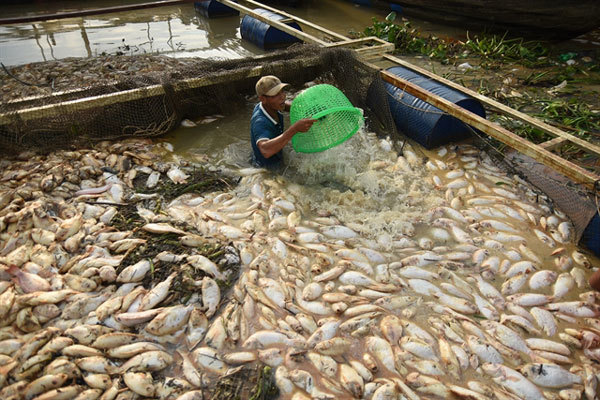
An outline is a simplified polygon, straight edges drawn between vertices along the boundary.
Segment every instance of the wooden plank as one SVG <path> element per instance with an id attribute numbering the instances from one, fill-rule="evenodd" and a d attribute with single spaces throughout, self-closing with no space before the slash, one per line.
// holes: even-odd
<path id="1" fill-rule="evenodd" d="M 499 110 L 507 114 L 516 119 L 529 124 L 555 137 L 561 137 L 583 149 L 593 154 L 600 155 L 600 146 L 588 142 L 556 128 L 528 115 L 513 109 L 507 106 L 451 81 L 436 75 L 424 69 L 409 63 L 396 57 L 385 54 L 383 58 L 394 62 L 402 66 L 424 75 L 438 82 L 442 83 L 459 91 L 477 99 L 483 103 L 489 106 Z"/>
<path id="2" fill-rule="evenodd" d="M 251 4 L 257 7 L 265 9 L 283 16 L 286 16 L 296 21 L 297 22 L 307 26 L 318 31 L 326 34 L 334 38 L 341 40 L 347 40 L 349 39 L 345 36 L 336 32 L 329 30 L 319 25 L 315 24 L 311 22 L 295 16 L 282 10 L 277 9 L 260 3 L 253 0 L 240 0 L 246 3 Z"/>
<path id="3" fill-rule="evenodd" d="M 379 45 L 375 46 L 363 47 L 358 49 L 354 49 L 354 50 L 362 59 L 367 58 L 371 59 L 372 58 L 379 56 L 389 51 L 389 47 L 388 47 L 384 45 Z"/>
<path id="4" fill-rule="evenodd" d="M 375 42 L 392 50 L 396 49 L 395 48 L 395 44 L 391 43 L 374 36 L 367 37 L 355 39 L 347 39 L 343 41 L 331 43 L 327 43 L 326 47 L 335 47 L 346 46 L 354 44 L 368 44 L 371 42 Z"/>
<path id="5" fill-rule="evenodd" d="M 297 38 L 306 42 L 318 44 L 324 46 L 328 43 L 316 37 L 296 29 L 290 26 L 259 14 L 254 11 L 253 10 L 234 2 L 230 0 L 217 0 L 221 3 L 237 10 L 243 14 L 249 15 L 258 20 L 266 23 Z"/>
<path id="6" fill-rule="evenodd" d="M 352 49 L 352 45 L 358 44 L 358 45 L 362 44 L 363 46 L 359 48 L 353 49 L 361 58 L 367 58 L 367 59 L 379 56 L 389 51 L 393 51 L 395 47 L 394 44 L 390 43 L 376 37 L 364 37 L 366 38 L 354 39 L 350 39 L 343 41 L 331 43 L 327 45 L 328 48 L 339 47 L 348 47 Z M 368 46 L 368 43 L 380 43 L 374 45 Z"/>
<path id="7" fill-rule="evenodd" d="M 196 0 L 163 0 L 146 3 L 109 7 L 97 9 L 89 9 L 74 11 L 59 13 L 5 18 L 0 19 L 0 25 L 15 24 L 20 24 L 41 21 L 61 19 L 78 17 L 110 13 L 120 12 L 151 8 L 176 5 L 187 3 L 192 3 Z"/>
<path id="8" fill-rule="evenodd" d="M 542 143 L 541 143 L 537 145 L 549 151 L 551 151 L 562 146 L 564 144 L 568 142 L 567 140 L 561 137 L 557 137 Z"/>
<path id="9" fill-rule="evenodd" d="M 395 75 L 387 71 L 379 70 L 383 80 L 435 106 L 449 114 L 499 140 L 520 152 L 533 158 L 538 161 L 583 184 L 587 187 L 592 189 L 600 177 L 554 154 L 503 128 L 461 107 L 457 106 L 451 102 Z M 378 70 L 379 68 L 372 66 Z"/>

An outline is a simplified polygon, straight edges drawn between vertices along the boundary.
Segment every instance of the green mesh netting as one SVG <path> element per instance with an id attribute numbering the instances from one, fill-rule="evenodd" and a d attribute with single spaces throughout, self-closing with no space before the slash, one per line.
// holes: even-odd
<path id="1" fill-rule="evenodd" d="M 306 153 L 320 152 L 333 147 L 345 141 L 358 131 L 363 119 L 361 110 L 355 107 L 341 91 L 332 85 L 320 84 L 309 88 L 301 92 L 293 101 L 290 112 L 290 119 L 292 123 L 304 118 L 311 118 L 319 120 L 306 132 L 297 133 L 292 139 L 292 145 L 295 151 Z"/>

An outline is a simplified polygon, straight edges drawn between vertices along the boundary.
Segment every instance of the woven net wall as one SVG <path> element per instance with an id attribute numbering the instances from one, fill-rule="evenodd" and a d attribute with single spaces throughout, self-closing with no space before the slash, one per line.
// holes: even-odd
<path id="1" fill-rule="evenodd" d="M 224 61 L 188 60 L 169 70 L 132 76 L 113 82 L 86 87 L 61 88 L 60 92 L 0 103 L 0 150 L 9 153 L 30 149 L 50 151 L 54 149 L 93 143 L 102 140 L 112 140 L 134 137 L 153 137 L 162 135 L 178 126 L 184 118 L 193 119 L 199 116 L 217 113 L 226 114 L 245 101 L 245 96 L 254 94 L 254 85 L 259 76 L 271 74 L 300 87 L 303 83 L 319 77 L 330 81 L 345 92 L 354 105 L 365 109 L 366 114 L 374 123 L 374 130 L 394 132 L 394 126 L 384 96 L 363 96 L 372 92 L 373 81 L 380 81 L 373 86 L 381 91 L 383 86 L 378 76 L 356 60 L 351 51 L 342 49 L 328 50 L 313 46 L 297 45 L 287 50 L 276 52 L 264 57 Z"/>

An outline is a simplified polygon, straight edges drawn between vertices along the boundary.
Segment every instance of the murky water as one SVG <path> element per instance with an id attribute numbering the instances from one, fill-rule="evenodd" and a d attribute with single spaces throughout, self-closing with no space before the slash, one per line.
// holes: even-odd
<path id="1" fill-rule="evenodd" d="M 20 65 L 33 62 L 62 59 L 68 57 L 92 57 L 104 54 L 164 54 L 176 57 L 190 57 L 235 59 L 265 53 L 261 48 L 241 39 L 238 16 L 208 19 L 197 13 L 192 4 L 182 5 L 41 22 L 0 26 L 0 61 L 7 66 Z M 349 3 L 331 0 L 310 2 L 304 9 L 286 8 L 289 12 L 343 34 L 353 31 L 360 31 L 371 22 L 373 16 L 385 17 L 385 11 L 357 7 Z M 3 17 L 11 17 L 35 14 L 47 14 L 81 9 L 83 5 L 73 2 L 45 2 L 40 5 L 7 6 Z M 135 1 L 121 2 L 106 0 L 85 3 L 85 8 L 97 8 L 136 3 Z"/>
<path id="2" fill-rule="evenodd" d="M 5 65 L 18 65 L 33 62 L 62 59 L 68 57 L 92 57 L 104 54 L 165 54 L 177 57 L 223 58 L 233 59 L 262 54 L 262 50 L 248 42 L 240 40 L 238 17 L 214 19 L 205 19 L 194 11 L 193 4 L 187 5 L 156 8 L 126 12 L 32 23 L 32 24 L 0 26 L 0 58 Z M 112 5 L 98 2 L 95 6 L 99 7 Z M 64 11 L 64 9 L 56 8 L 47 11 Z"/>
<path id="3" fill-rule="evenodd" d="M 49 21 L 0 26 L 0 61 L 6 66 L 22 65 L 27 63 L 61 59 L 69 57 L 92 57 L 103 54 L 165 54 L 176 57 L 224 58 L 233 59 L 264 53 L 262 49 L 240 38 L 238 16 L 208 19 L 195 12 L 193 4 L 183 5 Z M 371 23 L 373 17 L 384 18 L 388 11 L 358 6 L 342 0 L 305 1 L 302 8 L 280 7 L 286 11 L 344 35 L 350 32 L 360 32 Z M 139 3 L 136 1 L 96 0 L 83 3 L 71 1 L 59 1 L 3 6 L 3 18 L 55 13 Z M 411 18 L 411 22 L 423 33 L 465 40 L 465 31 L 459 28 L 444 26 Z M 600 45 L 597 32 L 560 44 L 567 50 Z"/>

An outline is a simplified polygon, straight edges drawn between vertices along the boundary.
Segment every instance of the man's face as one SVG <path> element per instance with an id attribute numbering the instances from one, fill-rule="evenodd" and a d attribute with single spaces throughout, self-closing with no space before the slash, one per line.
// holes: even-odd
<path id="1" fill-rule="evenodd" d="M 274 110 L 281 111 L 285 111 L 285 102 L 286 98 L 285 91 L 281 90 L 279 93 L 273 96 L 267 96 L 265 95 L 261 96 L 261 101 L 268 107 Z"/>

